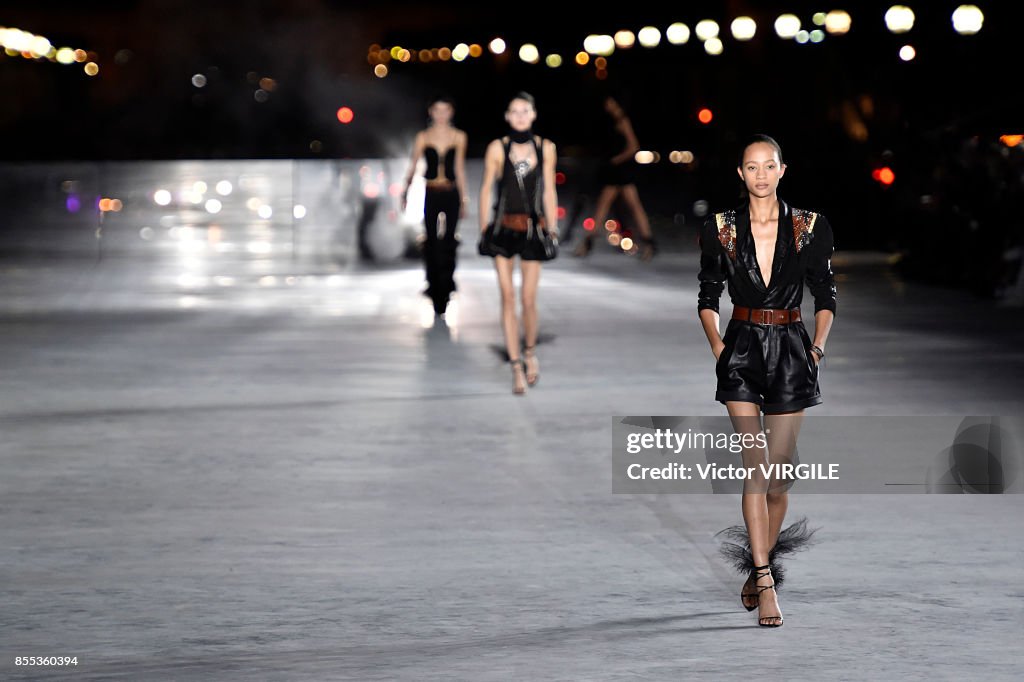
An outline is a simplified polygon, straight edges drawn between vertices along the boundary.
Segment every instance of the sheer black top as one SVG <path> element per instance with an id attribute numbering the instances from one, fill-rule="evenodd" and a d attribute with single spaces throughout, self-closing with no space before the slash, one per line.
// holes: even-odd
<path id="1" fill-rule="evenodd" d="M 503 140 L 505 158 L 502 175 L 498 187 L 497 205 L 499 214 L 530 214 L 536 218 L 544 214 L 541 208 L 542 188 L 543 146 L 536 138 L 532 139 L 536 155 L 536 163 L 532 167 L 525 159 L 514 164 L 510 158 L 510 142 L 507 138 Z"/>

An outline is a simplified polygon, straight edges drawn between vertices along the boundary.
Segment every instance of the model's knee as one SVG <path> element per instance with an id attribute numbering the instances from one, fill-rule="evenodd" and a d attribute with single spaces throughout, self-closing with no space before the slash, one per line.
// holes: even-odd
<path id="1" fill-rule="evenodd" d="M 769 491 L 766 495 L 766 501 L 768 505 L 777 505 L 785 502 L 788 498 L 788 492 L 784 491 Z"/>

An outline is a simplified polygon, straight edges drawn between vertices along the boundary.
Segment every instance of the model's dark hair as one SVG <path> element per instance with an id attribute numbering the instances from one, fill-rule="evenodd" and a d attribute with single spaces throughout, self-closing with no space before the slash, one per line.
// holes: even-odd
<path id="1" fill-rule="evenodd" d="M 756 134 L 749 137 L 740 149 L 737 167 L 742 167 L 744 157 L 746 149 L 750 146 L 757 143 L 764 143 L 774 148 L 778 155 L 780 163 L 784 162 L 780 144 L 773 138 L 765 134 Z"/>
<path id="2" fill-rule="evenodd" d="M 447 104 L 454 109 L 455 107 L 455 101 L 451 96 L 438 93 L 429 98 L 427 108 L 429 109 L 436 104 L 441 103 Z"/>
<path id="3" fill-rule="evenodd" d="M 535 98 L 530 94 L 524 91 L 518 91 L 511 99 L 510 97 L 509 103 L 517 99 L 527 101 L 535 110 L 536 108 Z"/>

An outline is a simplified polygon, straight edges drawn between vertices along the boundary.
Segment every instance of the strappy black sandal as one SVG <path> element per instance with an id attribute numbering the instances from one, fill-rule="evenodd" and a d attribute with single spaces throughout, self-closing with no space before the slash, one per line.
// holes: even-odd
<path id="1" fill-rule="evenodd" d="M 766 616 L 758 618 L 759 626 L 766 627 L 781 627 L 783 624 L 783 618 L 781 614 L 777 616 Z M 772 575 L 770 565 L 754 566 L 755 583 L 762 578 L 771 577 Z M 758 586 L 757 591 L 758 603 L 760 600 L 760 594 L 769 589 L 775 590 L 775 583 L 773 579 L 772 584 L 767 586 Z"/>
<path id="2" fill-rule="evenodd" d="M 759 603 L 759 592 L 755 591 L 751 592 L 746 592 L 748 584 L 756 588 L 756 579 L 755 575 L 752 571 L 751 573 L 741 589 L 741 603 L 748 612 L 752 611 L 758 607 Z"/>
<path id="3" fill-rule="evenodd" d="M 574 256 L 579 257 L 587 257 L 593 249 L 593 235 L 586 235 L 574 251 Z"/>
<path id="4" fill-rule="evenodd" d="M 638 240 L 641 244 L 640 255 L 641 260 L 646 261 L 650 261 L 658 252 L 658 246 L 656 241 L 653 237 L 649 238 L 645 237 L 639 237 Z"/>
<path id="5" fill-rule="evenodd" d="M 539 372 L 531 373 L 526 370 L 525 376 L 528 386 L 534 386 L 539 380 Z M 532 359 L 536 360 L 535 351 L 535 345 L 534 345 L 524 347 L 524 351 L 527 359 Z M 525 361 L 524 363 L 524 372 L 525 370 Z"/>
<path id="6" fill-rule="evenodd" d="M 509 361 L 514 375 L 516 380 L 519 378 L 516 375 L 516 370 L 521 369 L 524 375 L 524 383 L 525 381 L 525 364 L 522 359 L 517 358 Z M 519 386 L 517 380 L 514 384 L 513 393 L 517 395 L 524 395 L 526 391 L 526 386 Z"/>

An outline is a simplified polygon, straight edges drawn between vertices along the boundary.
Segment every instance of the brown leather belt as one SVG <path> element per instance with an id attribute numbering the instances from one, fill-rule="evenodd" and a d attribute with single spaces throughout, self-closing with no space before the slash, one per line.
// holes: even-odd
<path id="1" fill-rule="evenodd" d="M 516 232 L 527 232 L 532 218 L 531 214 L 503 214 L 501 221 L 501 226 Z M 543 228 L 546 227 L 546 222 L 542 216 L 537 222 L 536 226 Z"/>
<path id="2" fill-rule="evenodd" d="M 742 306 L 734 306 L 732 319 L 746 321 L 757 324 L 771 324 L 782 325 L 800 321 L 801 319 L 801 311 L 799 308 L 787 309 L 749 308 Z"/>

